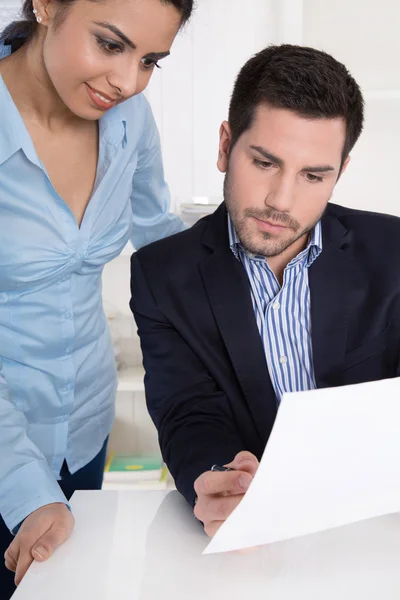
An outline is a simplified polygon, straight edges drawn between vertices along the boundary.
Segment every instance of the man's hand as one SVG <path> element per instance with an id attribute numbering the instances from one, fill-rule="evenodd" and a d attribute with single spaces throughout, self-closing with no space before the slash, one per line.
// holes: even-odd
<path id="1" fill-rule="evenodd" d="M 195 481 L 194 486 L 197 496 L 197 502 L 194 509 L 194 514 L 199 520 L 203 522 L 205 531 L 208 536 L 213 537 L 221 525 L 241 501 L 251 482 L 257 470 L 259 463 L 256 457 L 248 451 L 242 451 L 236 455 L 235 459 L 231 463 L 225 466 L 235 469 L 234 471 L 218 472 L 213 472 L 209 471 L 204 473 Z"/>
<path id="2" fill-rule="evenodd" d="M 23 522 L 17 534 L 4 555 L 6 567 L 10 570 L 15 572 L 15 584 L 18 585 L 21 581 L 33 560 L 45 561 L 53 554 L 54 550 L 68 539 L 72 532 L 74 525 L 74 518 L 65 504 L 61 503 L 53 503 L 42 507 L 30 514 Z"/>

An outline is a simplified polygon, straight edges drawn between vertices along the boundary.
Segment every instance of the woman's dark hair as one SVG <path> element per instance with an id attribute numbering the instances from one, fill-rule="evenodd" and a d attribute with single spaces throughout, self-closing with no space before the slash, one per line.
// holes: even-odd
<path id="1" fill-rule="evenodd" d="M 251 58 L 240 71 L 236 81 L 231 99 L 228 119 L 232 131 L 231 150 L 240 136 L 251 127 L 256 108 L 263 103 L 275 107 L 288 109 L 304 117 L 328 119 L 342 117 L 346 124 L 346 137 L 342 157 L 342 163 L 354 146 L 363 128 L 364 110 L 364 101 L 359 87 L 345 66 L 326 53 L 312 48 L 286 44 L 278 46 L 269 46 Z"/>
<path id="2" fill-rule="evenodd" d="M 24 0 L 22 11 L 22 19 L 14 22 L 7 26 L 0 36 L 0 41 L 12 46 L 13 51 L 17 49 L 25 43 L 32 39 L 38 26 L 33 10 L 33 0 Z M 181 22 L 183 26 L 189 19 L 193 10 L 194 0 L 159 0 L 163 4 L 171 4 L 182 14 Z M 77 0 L 56 0 L 60 7 L 61 11 L 58 22 L 59 24 L 68 7 L 72 5 Z M 89 0 L 94 2 L 97 0 Z"/>

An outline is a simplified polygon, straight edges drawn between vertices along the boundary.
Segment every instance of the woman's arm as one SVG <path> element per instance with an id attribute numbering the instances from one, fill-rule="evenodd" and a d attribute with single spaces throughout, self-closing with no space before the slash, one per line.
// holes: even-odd
<path id="1" fill-rule="evenodd" d="M 9 387 L 3 373 L 0 359 L 0 512 L 10 531 L 14 531 L 21 522 L 31 513 L 42 506 L 57 502 L 68 504 L 66 499 L 59 486 L 45 458 L 34 443 L 29 438 L 27 434 L 27 422 L 23 413 L 12 401 Z"/>
<path id="2" fill-rule="evenodd" d="M 165 182 L 159 135 L 155 121 L 149 103 L 143 95 L 142 99 L 145 116 L 142 137 L 139 147 L 138 165 L 133 178 L 131 201 L 133 214 L 133 230 L 131 238 L 133 246 L 137 249 L 159 239 L 164 238 L 183 230 L 187 228 L 179 217 L 169 212 L 170 206 L 170 194 L 168 186 Z"/>

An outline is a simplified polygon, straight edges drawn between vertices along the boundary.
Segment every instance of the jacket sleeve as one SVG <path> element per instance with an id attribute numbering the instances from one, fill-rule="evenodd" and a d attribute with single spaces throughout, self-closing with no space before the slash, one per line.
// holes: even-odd
<path id="1" fill-rule="evenodd" d="M 142 95 L 143 109 L 143 130 L 138 152 L 138 164 L 133 177 L 132 186 L 131 202 L 133 215 L 133 227 L 131 239 L 132 244 L 136 250 L 150 243 L 184 230 L 186 227 L 181 219 L 176 215 L 170 212 L 170 194 L 168 186 L 165 181 L 160 142 L 158 130 L 150 107 L 146 98 Z"/>
<path id="2" fill-rule="evenodd" d="M 4 376 L 1 361 L 0 362 L 0 508 L 0 513 L 10 531 L 14 533 L 18 525 L 31 513 L 42 506 L 56 502 L 68 503 L 45 458 L 36 446 L 29 438 L 27 434 L 27 423 L 24 415 L 12 401 L 9 387 Z"/>
<path id="3" fill-rule="evenodd" d="M 180 332 L 176 330 L 158 307 L 142 268 L 137 254 L 132 256 L 131 307 L 137 324 L 143 355 L 143 362 L 145 370 L 145 386 L 147 406 L 158 432 L 161 451 L 179 490 L 190 504 L 194 505 L 195 495 L 193 485 L 198 476 L 209 469 L 214 463 L 224 464 L 230 462 L 238 452 L 245 449 L 234 422 L 227 396 L 218 387 L 215 381 Z"/>

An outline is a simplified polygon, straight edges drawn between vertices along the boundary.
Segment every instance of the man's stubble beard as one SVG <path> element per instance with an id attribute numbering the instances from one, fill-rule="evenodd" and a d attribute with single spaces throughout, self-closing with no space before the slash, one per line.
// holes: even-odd
<path id="1" fill-rule="evenodd" d="M 225 176 L 223 189 L 224 193 L 224 201 L 236 232 L 244 249 L 248 252 L 255 255 L 271 258 L 279 255 L 301 238 L 313 230 L 324 214 L 326 207 L 312 225 L 302 229 L 300 224 L 287 213 L 281 213 L 270 206 L 263 209 L 252 209 L 248 208 L 244 210 L 242 219 L 240 218 L 229 182 L 229 167 Z M 274 235 L 268 232 L 259 231 L 266 244 L 262 244 L 256 241 L 247 226 L 250 217 L 277 223 L 286 226 L 289 230 L 293 232 L 292 236 L 283 240 L 276 240 L 274 243 Z M 267 244 L 269 240 L 271 243 Z"/>

